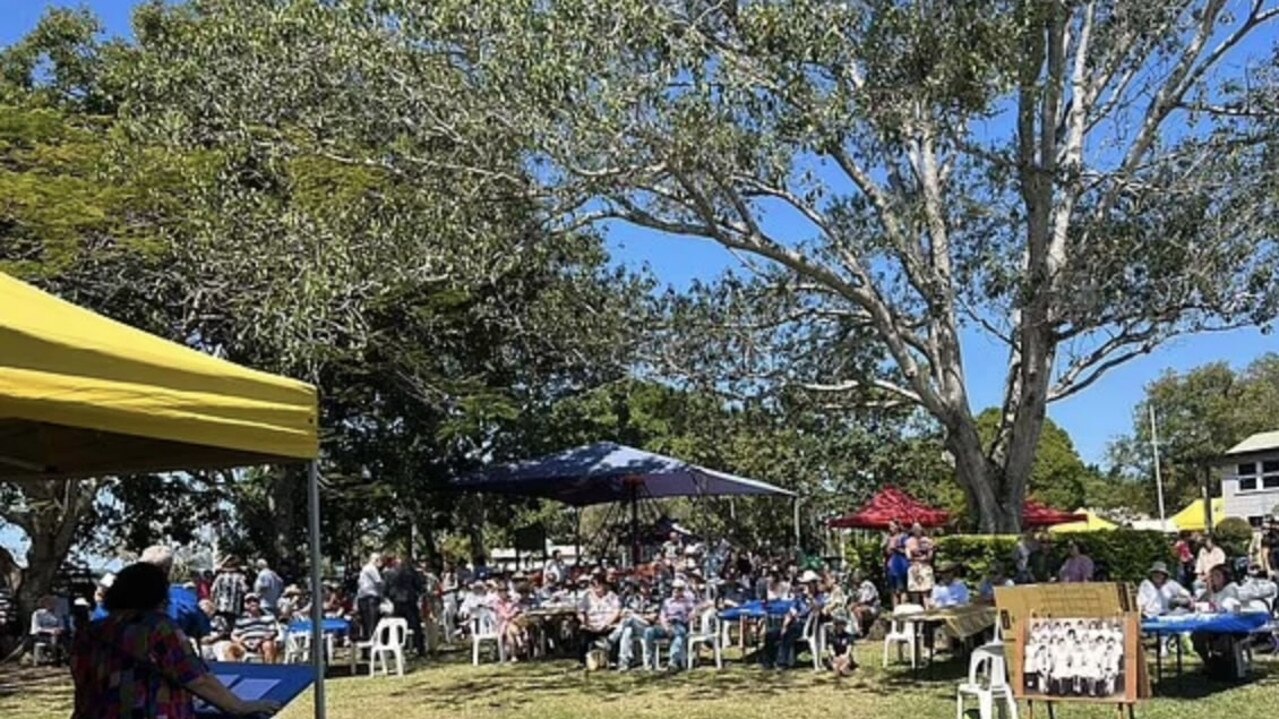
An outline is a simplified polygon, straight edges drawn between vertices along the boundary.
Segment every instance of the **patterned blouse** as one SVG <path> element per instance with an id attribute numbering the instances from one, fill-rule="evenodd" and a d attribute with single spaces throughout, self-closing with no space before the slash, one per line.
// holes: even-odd
<path id="1" fill-rule="evenodd" d="M 193 696 L 184 686 L 207 673 L 207 669 L 195 654 L 186 637 L 172 620 L 162 612 L 120 612 L 94 623 L 76 635 L 71 668 L 76 690 L 73 719 L 195 719 Z"/>

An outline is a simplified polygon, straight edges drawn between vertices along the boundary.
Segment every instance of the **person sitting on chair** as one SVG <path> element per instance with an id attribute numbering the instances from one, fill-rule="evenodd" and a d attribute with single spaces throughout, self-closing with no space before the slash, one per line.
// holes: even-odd
<path id="1" fill-rule="evenodd" d="M 861 570 L 855 570 L 853 574 L 853 583 L 856 587 L 856 592 L 852 604 L 852 613 L 855 620 L 854 631 L 861 636 L 866 636 L 870 630 L 881 611 L 882 606 L 879 591 L 873 582 L 865 578 Z"/>
<path id="2" fill-rule="evenodd" d="M 761 657 L 761 662 L 765 668 L 789 669 L 795 664 L 795 645 L 802 635 L 810 614 L 821 609 L 816 592 L 819 579 L 815 573 L 810 570 L 805 572 L 799 579 L 800 590 L 793 600 L 793 605 L 783 618 L 779 626 L 770 627 L 765 634 L 765 645 Z"/>
<path id="3" fill-rule="evenodd" d="M 621 605 L 619 599 L 606 582 L 603 574 L 596 574 L 590 581 L 590 589 L 580 602 L 578 616 L 580 627 L 579 662 L 585 666 L 588 654 L 600 640 L 610 636 L 621 617 Z"/>
<path id="4" fill-rule="evenodd" d="M 260 597 L 253 592 L 243 596 L 244 612 L 236 621 L 231 636 L 236 654 L 260 654 L 264 663 L 271 664 L 276 663 L 278 654 L 277 638 L 277 625 L 274 617 L 263 611 Z"/>
<path id="5" fill-rule="evenodd" d="M 1189 592 L 1180 584 L 1170 581 L 1170 575 L 1166 563 L 1157 560 L 1150 567 L 1147 578 L 1140 584 L 1137 597 L 1139 606 L 1144 617 L 1155 617 L 1167 614 L 1174 609 L 1190 607 L 1192 600 Z"/>
<path id="6" fill-rule="evenodd" d="M 62 621 L 55 611 L 57 601 L 51 596 L 41 597 L 38 608 L 31 614 L 30 636 L 33 652 L 37 646 L 47 648 L 52 661 L 60 661 L 64 634 L 64 626 Z"/>

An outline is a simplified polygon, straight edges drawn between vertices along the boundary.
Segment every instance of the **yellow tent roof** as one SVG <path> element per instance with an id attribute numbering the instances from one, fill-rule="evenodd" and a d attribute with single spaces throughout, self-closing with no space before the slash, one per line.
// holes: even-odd
<path id="1" fill-rule="evenodd" d="M 1084 514 L 1088 517 L 1085 521 L 1071 522 L 1052 526 L 1047 530 L 1051 533 L 1078 532 L 1086 532 L 1110 530 L 1116 529 L 1117 525 L 1101 517 L 1091 510 L 1080 508 L 1074 513 L 1079 514 Z"/>
<path id="2" fill-rule="evenodd" d="M 1206 527 L 1206 520 L 1203 500 L 1196 500 L 1171 517 L 1169 518 L 1179 531 L 1204 531 Z M 1224 499 L 1219 497 L 1211 499 L 1214 524 L 1218 524 L 1225 518 Z"/>
<path id="3" fill-rule="evenodd" d="M 242 465 L 284 459 L 302 460 L 317 456 L 316 388 L 301 382 L 251 370 L 160 338 L 83 309 L 0 273 L 0 479 L 69 477 Z"/>

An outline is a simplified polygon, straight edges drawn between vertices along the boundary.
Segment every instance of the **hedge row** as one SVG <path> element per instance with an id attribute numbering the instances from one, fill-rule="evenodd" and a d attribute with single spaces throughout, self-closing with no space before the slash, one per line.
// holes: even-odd
<path id="1" fill-rule="evenodd" d="M 1037 580 L 1046 581 L 1054 575 L 1066 557 L 1068 540 L 1077 541 L 1096 564 L 1098 580 L 1138 582 L 1145 577 L 1152 562 L 1163 561 L 1174 566 L 1171 540 L 1159 531 L 1117 530 L 1054 536 L 1042 556 L 1031 568 Z M 937 538 L 937 564 L 955 562 L 967 567 L 969 581 L 974 584 L 987 574 L 993 564 L 1000 563 L 1011 576 L 1017 537 L 1004 535 L 948 535 Z M 847 546 L 846 559 L 849 569 L 859 569 L 879 586 L 885 586 L 883 560 L 880 539 L 851 541 Z"/>

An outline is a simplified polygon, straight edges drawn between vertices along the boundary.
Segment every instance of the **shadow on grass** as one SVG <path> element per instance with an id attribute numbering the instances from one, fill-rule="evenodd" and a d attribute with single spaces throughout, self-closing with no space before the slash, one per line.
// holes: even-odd
<path id="1" fill-rule="evenodd" d="M 25 698 L 43 695 L 61 697 L 65 696 L 71 681 L 67 667 L 24 667 L 14 663 L 0 664 L 0 698 L 20 694 Z"/>

